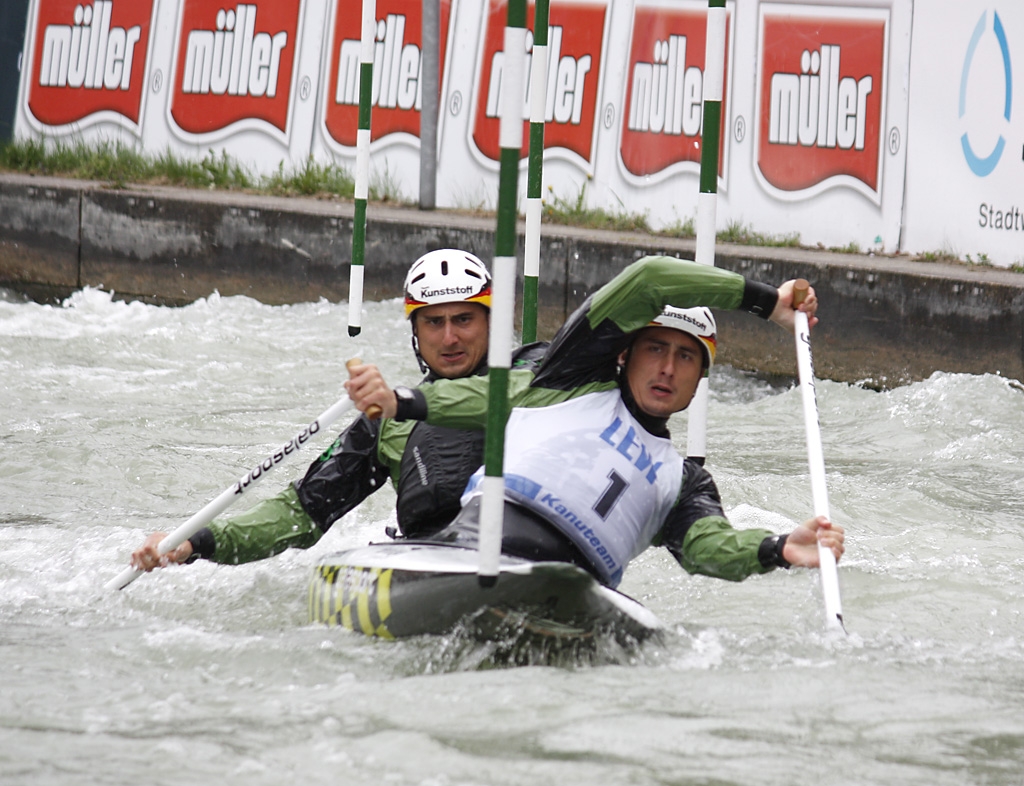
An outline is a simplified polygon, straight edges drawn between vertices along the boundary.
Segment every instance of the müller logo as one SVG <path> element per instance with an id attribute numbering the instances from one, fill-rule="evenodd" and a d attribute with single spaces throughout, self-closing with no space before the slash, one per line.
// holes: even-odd
<path id="1" fill-rule="evenodd" d="M 34 49 L 31 55 L 32 68 L 27 101 L 30 116 L 38 126 L 60 127 L 69 124 L 109 119 L 138 132 L 142 108 L 144 78 L 153 10 L 153 2 L 130 3 L 125 0 L 96 0 L 92 3 L 43 0 L 39 3 L 35 24 Z"/>
<path id="2" fill-rule="evenodd" d="M 593 57 L 588 54 L 576 57 L 561 58 L 561 46 L 564 36 L 564 27 L 550 24 L 548 32 L 550 51 L 546 80 L 544 122 L 581 124 L 585 84 L 593 65 Z M 490 77 L 487 90 L 485 116 L 489 118 L 499 118 L 501 92 L 505 83 L 504 52 L 495 52 L 492 58 Z M 525 116 L 529 116 L 529 85 L 524 108 Z M 528 55 L 526 62 L 530 65 L 532 55 Z M 532 42 L 532 31 L 527 40 Z"/>
<path id="3" fill-rule="evenodd" d="M 769 120 L 769 140 L 770 144 L 814 146 L 821 148 L 864 149 L 867 118 L 866 102 L 873 89 L 873 77 L 869 74 L 858 79 L 849 75 L 840 79 L 841 46 L 824 45 L 817 51 L 804 50 L 801 55 L 800 74 L 774 73 L 771 78 Z"/>
<path id="4" fill-rule="evenodd" d="M 173 127 L 192 135 L 224 134 L 231 126 L 259 128 L 285 141 L 290 110 L 301 5 L 300 0 L 286 2 L 240 3 L 232 7 L 223 5 L 223 0 L 182 0 L 173 93 L 169 109 Z"/>
<path id="5" fill-rule="evenodd" d="M 667 39 L 655 41 L 651 62 L 635 62 L 631 73 L 629 110 L 627 115 L 628 130 L 677 135 L 695 136 L 699 134 L 702 120 L 701 101 L 703 75 L 699 67 L 686 67 L 687 36 L 669 35 Z"/>
<path id="6" fill-rule="evenodd" d="M 656 2 L 638 6 L 635 10 L 619 149 L 621 165 L 627 178 L 641 185 L 667 177 L 679 171 L 699 172 L 701 153 L 707 13 L 706 3 L 690 3 L 692 10 Z M 727 118 L 731 9 L 726 24 L 725 84 L 722 116 Z M 720 138 L 720 174 L 724 169 L 725 133 Z"/>
<path id="7" fill-rule="evenodd" d="M 765 5 L 761 9 L 757 120 L 757 175 L 768 191 L 783 199 L 805 198 L 832 186 L 848 186 L 880 203 L 883 113 L 887 68 L 888 10 Z"/>
<path id="8" fill-rule="evenodd" d="M 205 93 L 275 97 L 280 71 L 281 54 L 288 41 L 288 32 L 281 31 L 272 35 L 265 32 L 255 34 L 257 7 L 253 5 L 239 5 L 236 10 L 218 10 L 216 20 L 216 31 L 194 30 L 189 32 L 184 73 L 181 88 L 183 93 Z"/>
<path id="9" fill-rule="evenodd" d="M 418 139 L 422 104 L 422 2 L 418 0 L 378 0 L 376 7 L 377 19 L 374 33 L 371 137 L 373 141 L 392 135 L 407 135 L 406 139 Z M 356 146 L 360 92 L 361 48 L 361 6 L 348 0 L 336 0 L 329 70 L 325 85 L 323 127 L 329 145 L 341 152 L 348 152 Z M 451 0 L 440 2 L 440 42 L 439 65 L 443 78 L 452 6 Z"/>
<path id="10" fill-rule="evenodd" d="M 135 25 L 127 29 L 120 27 L 111 28 L 111 15 L 113 3 L 109 0 L 97 0 L 94 5 L 76 5 L 73 25 L 48 25 L 45 31 L 42 60 L 39 76 L 39 85 L 78 88 L 83 86 L 90 89 L 127 90 L 130 84 L 134 49 L 141 36 L 141 25 Z"/>
<path id="11" fill-rule="evenodd" d="M 596 111 L 608 13 L 607 2 L 566 2 L 550 5 L 548 44 L 548 65 L 545 84 L 545 149 L 556 156 L 573 160 L 591 170 L 596 133 Z M 499 0 L 490 0 L 477 75 L 473 124 L 470 130 L 471 150 L 487 164 L 495 165 L 500 157 L 498 134 L 500 122 L 499 112 L 501 91 L 505 87 L 503 38 L 508 6 Z M 528 154 L 531 87 L 529 76 L 532 60 L 534 5 L 527 7 L 527 52 L 521 108 L 524 125 L 523 157 Z"/>
<path id="12" fill-rule="evenodd" d="M 388 14 L 386 18 L 377 22 L 374 49 L 372 97 L 371 104 L 383 108 L 420 109 L 422 104 L 421 83 L 421 50 L 418 45 L 404 42 L 407 17 L 403 14 Z M 335 100 L 337 104 L 358 105 L 360 99 L 359 88 L 361 40 L 349 39 L 342 42 L 339 53 L 335 95 Z"/>

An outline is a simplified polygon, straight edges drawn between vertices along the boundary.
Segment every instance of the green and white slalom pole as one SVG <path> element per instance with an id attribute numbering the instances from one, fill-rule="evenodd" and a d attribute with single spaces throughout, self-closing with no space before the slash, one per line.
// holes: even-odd
<path id="1" fill-rule="evenodd" d="M 715 261 L 716 222 L 721 110 L 724 81 L 726 16 L 725 0 L 709 0 L 706 34 L 706 44 L 704 76 L 701 157 L 697 220 L 695 262 L 713 266 Z M 703 465 L 706 457 L 706 439 L 709 390 L 708 379 L 703 378 L 688 409 L 687 456 Z"/>
<path id="2" fill-rule="evenodd" d="M 376 0 L 362 0 L 362 17 L 359 84 L 360 88 L 357 139 L 354 217 L 349 292 L 348 332 L 350 336 L 357 336 L 361 330 L 361 315 L 363 291 L 366 223 L 366 215 L 369 185 L 369 165 L 374 43 L 376 35 Z"/>
<path id="3" fill-rule="evenodd" d="M 548 36 L 549 0 L 537 0 L 535 7 L 534 30 L 530 78 L 530 127 L 526 213 L 522 339 L 524 344 L 536 341 L 542 209 L 542 182 L 548 55 Z"/>
<path id="4" fill-rule="evenodd" d="M 488 360 L 489 368 L 488 414 L 486 427 L 479 541 L 480 561 L 478 571 L 480 585 L 486 587 L 496 584 L 499 571 L 503 524 L 504 502 L 503 456 L 505 427 L 509 412 L 508 385 L 513 335 L 516 265 L 516 231 L 518 170 L 523 132 L 521 105 L 523 96 L 526 36 L 526 0 L 508 0 L 507 22 L 504 33 L 504 60 L 500 88 L 500 166 L 495 257 L 492 268 L 493 290 Z"/>

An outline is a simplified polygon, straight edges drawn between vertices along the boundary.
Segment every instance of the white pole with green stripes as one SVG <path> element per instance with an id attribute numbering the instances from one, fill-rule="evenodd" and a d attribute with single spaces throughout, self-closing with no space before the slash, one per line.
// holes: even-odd
<path id="1" fill-rule="evenodd" d="M 366 219 L 369 184 L 370 130 L 373 73 L 373 58 L 376 33 L 376 0 L 362 0 L 362 16 L 359 82 L 360 86 L 357 139 L 355 187 L 354 192 L 354 214 L 349 291 L 348 332 L 350 336 L 357 336 L 361 330 L 361 314 L 363 295 Z"/>
<path id="2" fill-rule="evenodd" d="M 499 570 L 503 526 L 504 498 L 503 460 L 505 427 L 509 412 L 508 385 L 513 337 L 516 266 L 516 235 L 518 168 L 523 134 L 523 120 L 521 109 L 524 92 L 526 33 L 526 0 L 508 0 L 507 21 L 504 34 L 502 75 L 500 81 L 500 125 L 499 130 L 500 160 L 496 242 L 492 273 L 493 289 L 488 361 L 489 367 L 489 392 L 484 457 L 484 473 L 480 514 L 479 562 L 478 575 L 481 586 L 494 586 Z"/>
<path id="3" fill-rule="evenodd" d="M 696 234 L 695 262 L 713 266 L 715 262 L 717 196 L 721 111 L 724 81 L 726 17 L 725 0 L 709 0 L 706 34 L 706 46 L 703 91 L 703 109 L 700 174 Z M 703 465 L 706 457 L 706 438 L 709 389 L 708 380 L 703 378 L 688 409 L 687 456 Z"/>
<path id="4" fill-rule="evenodd" d="M 548 34 L 549 0 L 537 0 L 535 5 L 534 30 L 530 77 L 530 125 L 524 266 L 524 280 L 522 330 L 522 340 L 524 344 L 536 341 L 537 335 L 538 288 L 539 280 L 541 222 L 542 218 L 542 185 L 548 56 Z"/>

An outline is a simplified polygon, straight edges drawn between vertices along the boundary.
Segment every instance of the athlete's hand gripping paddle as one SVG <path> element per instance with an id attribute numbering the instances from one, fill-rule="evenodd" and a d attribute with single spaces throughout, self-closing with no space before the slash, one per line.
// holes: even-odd
<path id="1" fill-rule="evenodd" d="M 829 506 L 814 380 L 808 320 L 805 311 L 795 310 L 795 334 L 799 379 L 802 397 L 814 511 L 814 515 L 829 518 Z M 818 543 L 818 549 L 827 628 L 844 629 L 836 560 L 831 550 Z M 794 284 L 793 306 L 796 310 L 807 296 L 809 285 L 805 279 L 798 279 Z"/>
<path id="2" fill-rule="evenodd" d="M 183 524 L 164 538 L 157 546 L 158 554 L 162 556 L 174 550 L 232 505 L 267 474 L 304 445 L 309 439 L 334 422 L 352 407 L 354 403 L 345 395 L 322 413 L 300 432 L 257 465 L 245 476 L 231 485 Z M 142 575 L 145 571 L 130 566 L 105 585 L 105 589 L 120 590 Z M 369 418 L 379 417 L 379 407 L 376 412 L 366 412 Z M 347 362 L 349 366 L 361 363 L 357 358 Z"/>

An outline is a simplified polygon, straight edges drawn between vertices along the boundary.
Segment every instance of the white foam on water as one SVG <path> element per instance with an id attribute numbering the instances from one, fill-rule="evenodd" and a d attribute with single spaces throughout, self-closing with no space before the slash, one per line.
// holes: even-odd
<path id="1" fill-rule="evenodd" d="M 237 568 L 201 563 L 146 575 L 119 594 L 101 590 L 148 532 L 180 524 L 342 394 L 345 360 L 355 355 L 378 363 L 394 383 L 413 384 L 419 379 L 400 302 L 366 303 L 361 336 L 346 336 L 347 305 L 321 301 L 278 308 L 218 294 L 179 309 L 125 302 L 88 288 L 55 307 L 0 296 L 0 661 L 4 674 L 0 778 L 5 784 L 180 783 L 185 771 L 194 783 L 443 783 L 450 784 L 730 782 L 771 784 L 844 782 L 921 784 L 1012 783 L 1024 761 L 1024 619 L 1024 475 L 1024 397 L 1018 384 L 999 377 L 943 374 L 884 393 L 821 380 L 817 386 L 832 516 L 847 531 L 847 552 L 839 567 L 848 636 L 826 634 L 816 573 L 782 570 L 735 584 L 685 574 L 665 551 L 651 550 L 631 565 L 621 589 L 646 603 L 670 629 L 666 641 L 610 662 L 477 670 L 486 657 L 451 656 L 435 641 L 383 642 L 305 623 L 306 580 L 319 555 L 381 538 L 394 519 L 392 490 L 383 489 L 339 523 L 312 549 Z M 736 525 L 783 531 L 812 515 L 799 391 L 726 369 L 715 369 L 709 415 L 708 463 Z M 269 496 L 299 474 L 331 440 L 326 434 L 253 492 Z M 672 419 L 676 445 L 685 445 L 685 415 Z"/>

